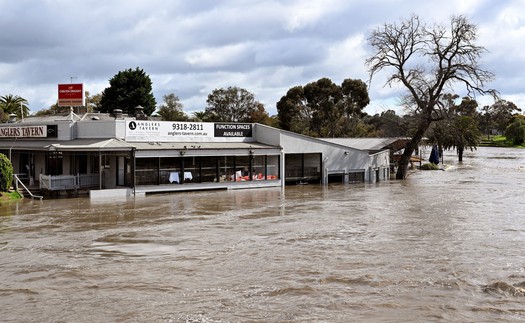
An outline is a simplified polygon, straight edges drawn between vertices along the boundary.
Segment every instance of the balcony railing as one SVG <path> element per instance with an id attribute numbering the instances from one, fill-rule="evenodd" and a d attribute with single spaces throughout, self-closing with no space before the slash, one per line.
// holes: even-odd
<path id="1" fill-rule="evenodd" d="M 51 191 L 58 190 L 66 190 L 77 189 L 94 188 L 99 186 L 99 174 L 79 174 L 77 175 L 40 175 L 39 181 L 40 185 L 40 189 L 51 190 Z"/>

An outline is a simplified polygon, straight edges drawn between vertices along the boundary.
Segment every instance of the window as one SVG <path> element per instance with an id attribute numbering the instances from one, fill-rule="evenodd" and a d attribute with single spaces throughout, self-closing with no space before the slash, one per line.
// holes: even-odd
<path id="1" fill-rule="evenodd" d="M 266 167 L 265 156 L 255 156 L 253 157 L 252 170 L 252 176 L 253 180 L 265 180 L 266 178 Z"/>
<path id="2" fill-rule="evenodd" d="M 280 160 L 280 156 L 278 155 L 273 155 L 271 156 L 267 156 L 266 165 L 266 179 L 271 180 L 279 179 L 279 174 L 280 164 L 279 166 Z"/>
<path id="3" fill-rule="evenodd" d="M 62 175 L 63 171 L 63 157 L 62 152 L 50 152 L 48 156 L 48 174 L 51 175 Z"/>
<path id="4" fill-rule="evenodd" d="M 250 165 L 250 156 L 237 156 L 236 159 L 236 164 L 235 181 L 247 181 L 251 180 L 251 173 L 252 173 Z"/>
<path id="5" fill-rule="evenodd" d="M 220 182 L 229 181 L 233 181 L 234 179 L 235 168 L 234 167 L 234 156 L 222 156 L 218 158 L 219 174 L 219 180 Z"/>
<path id="6" fill-rule="evenodd" d="M 216 182 L 218 181 L 217 170 L 217 157 L 213 156 L 214 157 L 201 157 L 201 182 Z"/>
<path id="7" fill-rule="evenodd" d="M 102 168 L 107 169 L 111 168 L 110 167 L 110 161 L 111 159 L 109 155 L 105 155 L 105 154 L 101 156 L 101 164 Z"/>
<path id="8" fill-rule="evenodd" d="M 360 183 L 364 182 L 364 173 L 363 171 L 359 171 L 357 172 L 349 172 L 348 176 L 349 180 L 348 179 L 349 183 Z"/>
<path id="9" fill-rule="evenodd" d="M 159 180 L 158 176 L 159 172 L 158 173 L 158 168 L 159 158 L 136 158 L 136 185 L 157 185 Z"/>
<path id="10" fill-rule="evenodd" d="M 164 158 L 160 158 L 160 172 L 159 170 L 160 178 L 160 184 L 177 184 L 181 183 L 181 164 L 182 158 L 178 157 L 166 157 Z"/>

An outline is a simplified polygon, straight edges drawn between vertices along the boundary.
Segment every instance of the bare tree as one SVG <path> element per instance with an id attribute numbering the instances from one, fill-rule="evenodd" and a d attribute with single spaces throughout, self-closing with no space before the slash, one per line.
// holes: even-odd
<path id="1" fill-rule="evenodd" d="M 450 26 L 435 25 L 428 27 L 422 22 L 418 16 L 414 15 L 398 24 L 386 24 L 373 31 L 368 39 L 375 52 L 366 62 L 369 68 L 370 78 L 384 69 L 393 71 L 387 79 L 386 85 L 398 83 L 402 84 L 408 92 L 405 102 L 410 102 L 414 114 L 418 116 L 416 129 L 407 145 L 401 158 L 396 176 L 397 179 L 404 179 L 411 156 L 419 144 L 430 124 L 441 116 L 437 115 L 443 103 L 442 96 L 448 90 L 459 84 L 465 87 L 469 96 L 477 94 L 486 94 L 497 95 L 496 90 L 483 90 L 485 83 L 491 81 L 494 77 L 493 73 L 483 69 L 479 65 L 479 59 L 486 49 L 476 45 L 477 35 L 477 26 L 472 24 L 464 16 L 455 16 L 451 18 Z"/>

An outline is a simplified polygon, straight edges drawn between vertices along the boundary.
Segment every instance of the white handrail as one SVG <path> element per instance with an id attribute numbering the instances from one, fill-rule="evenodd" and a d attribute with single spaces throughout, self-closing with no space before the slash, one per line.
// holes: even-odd
<path id="1" fill-rule="evenodd" d="M 17 175 L 18 174 L 13 174 L 13 176 L 15 180 L 15 187 L 17 192 L 18 190 L 18 184 L 22 185 L 23 189 L 30 195 L 32 199 L 35 198 L 39 198 L 41 201 L 43 198 L 43 196 L 35 195 L 27 188 L 19 178 Z"/>

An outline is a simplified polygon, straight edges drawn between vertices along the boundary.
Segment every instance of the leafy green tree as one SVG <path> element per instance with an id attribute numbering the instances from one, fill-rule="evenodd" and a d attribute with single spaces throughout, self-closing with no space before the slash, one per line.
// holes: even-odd
<path id="1" fill-rule="evenodd" d="M 525 141 L 525 116 L 521 115 L 515 115 L 510 123 L 506 128 L 505 133 L 506 139 L 511 141 L 515 145 L 522 145 Z"/>
<path id="2" fill-rule="evenodd" d="M 468 97 L 463 97 L 462 100 L 459 105 L 452 105 L 453 110 L 452 111 L 453 113 L 457 115 L 466 116 L 477 117 L 478 113 L 477 112 L 478 104 L 476 100 L 472 98 Z M 460 96 L 455 96 L 456 99 Z"/>
<path id="3" fill-rule="evenodd" d="M 452 118 L 440 121 L 435 123 L 433 129 L 433 134 L 429 136 L 430 140 L 436 143 L 445 150 L 452 149 L 456 149 L 459 162 L 463 161 L 463 156 L 465 149 L 475 150 L 480 143 L 481 142 L 482 134 L 478 127 L 476 119 L 470 116 L 463 116 L 459 115 Z"/>
<path id="4" fill-rule="evenodd" d="M 119 72 L 109 80 L 110 86 L 103 91 L 101 96 L 99 111 L 109 113 L 116 109 L 121 109 L 124 113 L 133 114 L 136 106 L 142 106 L 146 115 L 151 115 L 155 110 L 156 106 L 156 102 L 152 92 L 152 82 L 149 76 L 141 69 L 137 67 L 135 70 L 129 69 Z"/>
<path id="5" fill-rule="evenodd" d="M 67 112 L 71 108 L 67 107 L 62 107 L 58 106 L 58 103 L 56 103 L 52 105 L 47 109 L 42 109 L 36 112 L 35 115 L 36 116 L 45 116 L 50 115 L 63 114 Z"/>
<path id="6" fill-rule="evenodd" d="M 494 128 L 494 122 L 491 117 L 491 115 L 490 106 L 486 105 L 488 106 L 484 106 L 481 108 L 480 117 L 480 129 L 486 134 L 488 139 L 490 139 L 491 133 Z"/>
<path id="7" fill-rule="evenodd" d="M 376 130 L 378 137 L 398 137 L 407 136 L 407 126 L 405 120 L 400 116 L 398 116 L 394 110 L 387 110 L 373 116 L 368 119 L 368 123 Z"/>
<path id="8" fill-rule="evenodd" d="M 8 119 L 9 114 L 16 114 L 17 118 L 21 119 L 29 116 L 29 109 L 27 100 L 17 95 L 9 94 L 0 97 L 0 108 L 3 113 L 2 116 L 2 122 Z"/>
<path id="9" fill-rule="evenodd" d="M 417 119 L 417 125 L 411 139 L 407 144 L 398 166 L 396 179 L 405 179 L 410 159 L 425 133 L 433 121 L 438 120 L 443 116 L 436 116 L 443 98 L 444 90 L 450 88 L 459 83 L 465 87 L 470 95 L 474 93 L 497 95 L 495 90 L 484 90 L 485 83 L 492 80 L 494 75 L 480 67 L 478 60 L 485 51 L 483 47 L 476 45 L 477 35 L 477 27 L 462 16 L 453 16 L 448 27 L 439 25 L 427 26 L 418 16 L 414 15 L 398 24 L 386 24 L 373 31 L 368 40 L 375 52 L 366 60 L 371 77 L 383 70 L 393 71 L 387 78 L 387 85 L 398 83 L 404 86 L 407 92 L 406 96 Z"/>
<path id="10" fill-rule="evenodd" d="M 277 104 L 279 124 L 280 128 L 282 129 L 304 134 L 309 134 L 310 124 L 312 117 L 312 112 L 310 106 L 309 106 L 304 94 L 304 90 L 302 86 L 296 86 L 291 88 L 287 91 L 286 95 L 281 98 Z"/>
<path id="11" fill-rule="evenodd" d="M 453 99 L 457 99 L 458 95 L 445 95 L 450 105 L 444 119 L 435 122 L 431 127 L 429 138 L 431 142 L 437 143 L 441 149 L 456 149 L 458 156 L 458 160 L 462 162 L 465 149 L 475 150 L 481 141 L 482 133 L 479 129 L 476 109 L 477 110 L 478 104 L 475 100 L 468 97 L 464 97 L 459 105 L 453 104 Z"/>
<path id="12" fill-rule="evenodd" d="M 367 87 L 361 80 L 345 79 L 340 87 L 327 78 L 322 78 L 317 81 L 309 83 L 303 87 L 297 86 L 290 89 L 280 100 L 277 104 L 279 123 L 282 129 L 288 130 L 317 137 L 345 137 L 362 135 L 364 125 L 360 124 L 363 114 L 362 110 L 369 102 Z"/>
<path id="13" fill-rule="evenodd" d="M 261 113 L 264 109 L 264 107 L 260 102 L 256 101 L 254 95 L 245 89 L 237 87 L 229 87 L 226 89 L 222 88 L 213 90 L 208 96 L 207 101 L 207 107 L 205 108 L 203 121 L 224 122 L 258 122 L 253 119 L 262 114 Z"/>
<path id="14" fill-rule="evenodd" d="M 208 117 L 208 116 L 205 111 L 196 111 L 192 113 L 192 117 L 190 119 L 191 121 L 198 122 L 206 122 L 211 121 L 207 119 Z"/>
<path id="15" fill-rule="evenodd" d="M 71 108 L 67 106 L 58 106 L 58 103 L 56 103 L 52 105 L 47 109 L 42 109 L 36 112 L 34 116 L 42 116 L 51 115 L 64 114 L 68 114 Z M 92 112 L 98 109 L 100 105 L 100 101 L 103 93 L 101 93 L 91 96 L 89 91 L 85 91 L 85 107 L 87 112 Z"/>
<path id="16" fill-rule="evenodd" d="M 7 192 L 10 188 L 12 183 L 13 177 L 13 167 L 11 163 L 11 162 L 7 156 L 1 153 L 0 154 L 0 191 L 5 192 Z"/>
<path id="17" fill-rule="evenodd" d="M 279 128 L 279 120 L 277 115 L 271 115 L 273 116 L 269 116 L 263 124 L 276 128 Z"/>
<path id="18" fill-rule="evenodd" d="M 335 137 L 339 135 L 337 130 L 345 126 L 342 119 L 344 111 L 340 87 L 335 84 L 328 78 L 322 78 L 315 82 L 311 82 L 304 87 L 304 95 L 309 107 L 312 112 L 312 116 L 310 122 L 310 129 L 316 137 Z"/>
<path id="19" fill-rule="evenodd" d="M 517 112 L 521 112 L 521 109 L 516 106 L 513 102 L 507 101 L 502 99 L 498 99 L 490 106 L 486 106 L 482 109 L 484 113 L 484 127 L 488 136 L 489 136 L 493 129 L 500 133 L 503 133 L 509 124 L 514 113 Z"/>
<path id="20" fill-rule="evenodd" d="M 91 95 L 89 91 L 85 91 L 85 103 L 87 112 L 92 112 L 99 109 L 100 105 L 100 102 L 102 98 L 102 93 L 94 94 L 96 95 Z"/>
<path id="21" fill-rule="evenodd" d="M 257 103 L 254 110 L 252 110 L 249 115 L 248 121 L 254 123 L 258 123 L 263 124 L 270 125 L 272 121 L 270 117 L 263 104 L 258 102 Z"/>
<path id="22" fill-rule="evenodd" d="M 175 94 L 171 93 L 163 96 L 164 104 L 160 105 L 158 113 L 161 117 L 163 121 L 186 121 L 190 118 L 183 112 L 183 105 Z"/>

